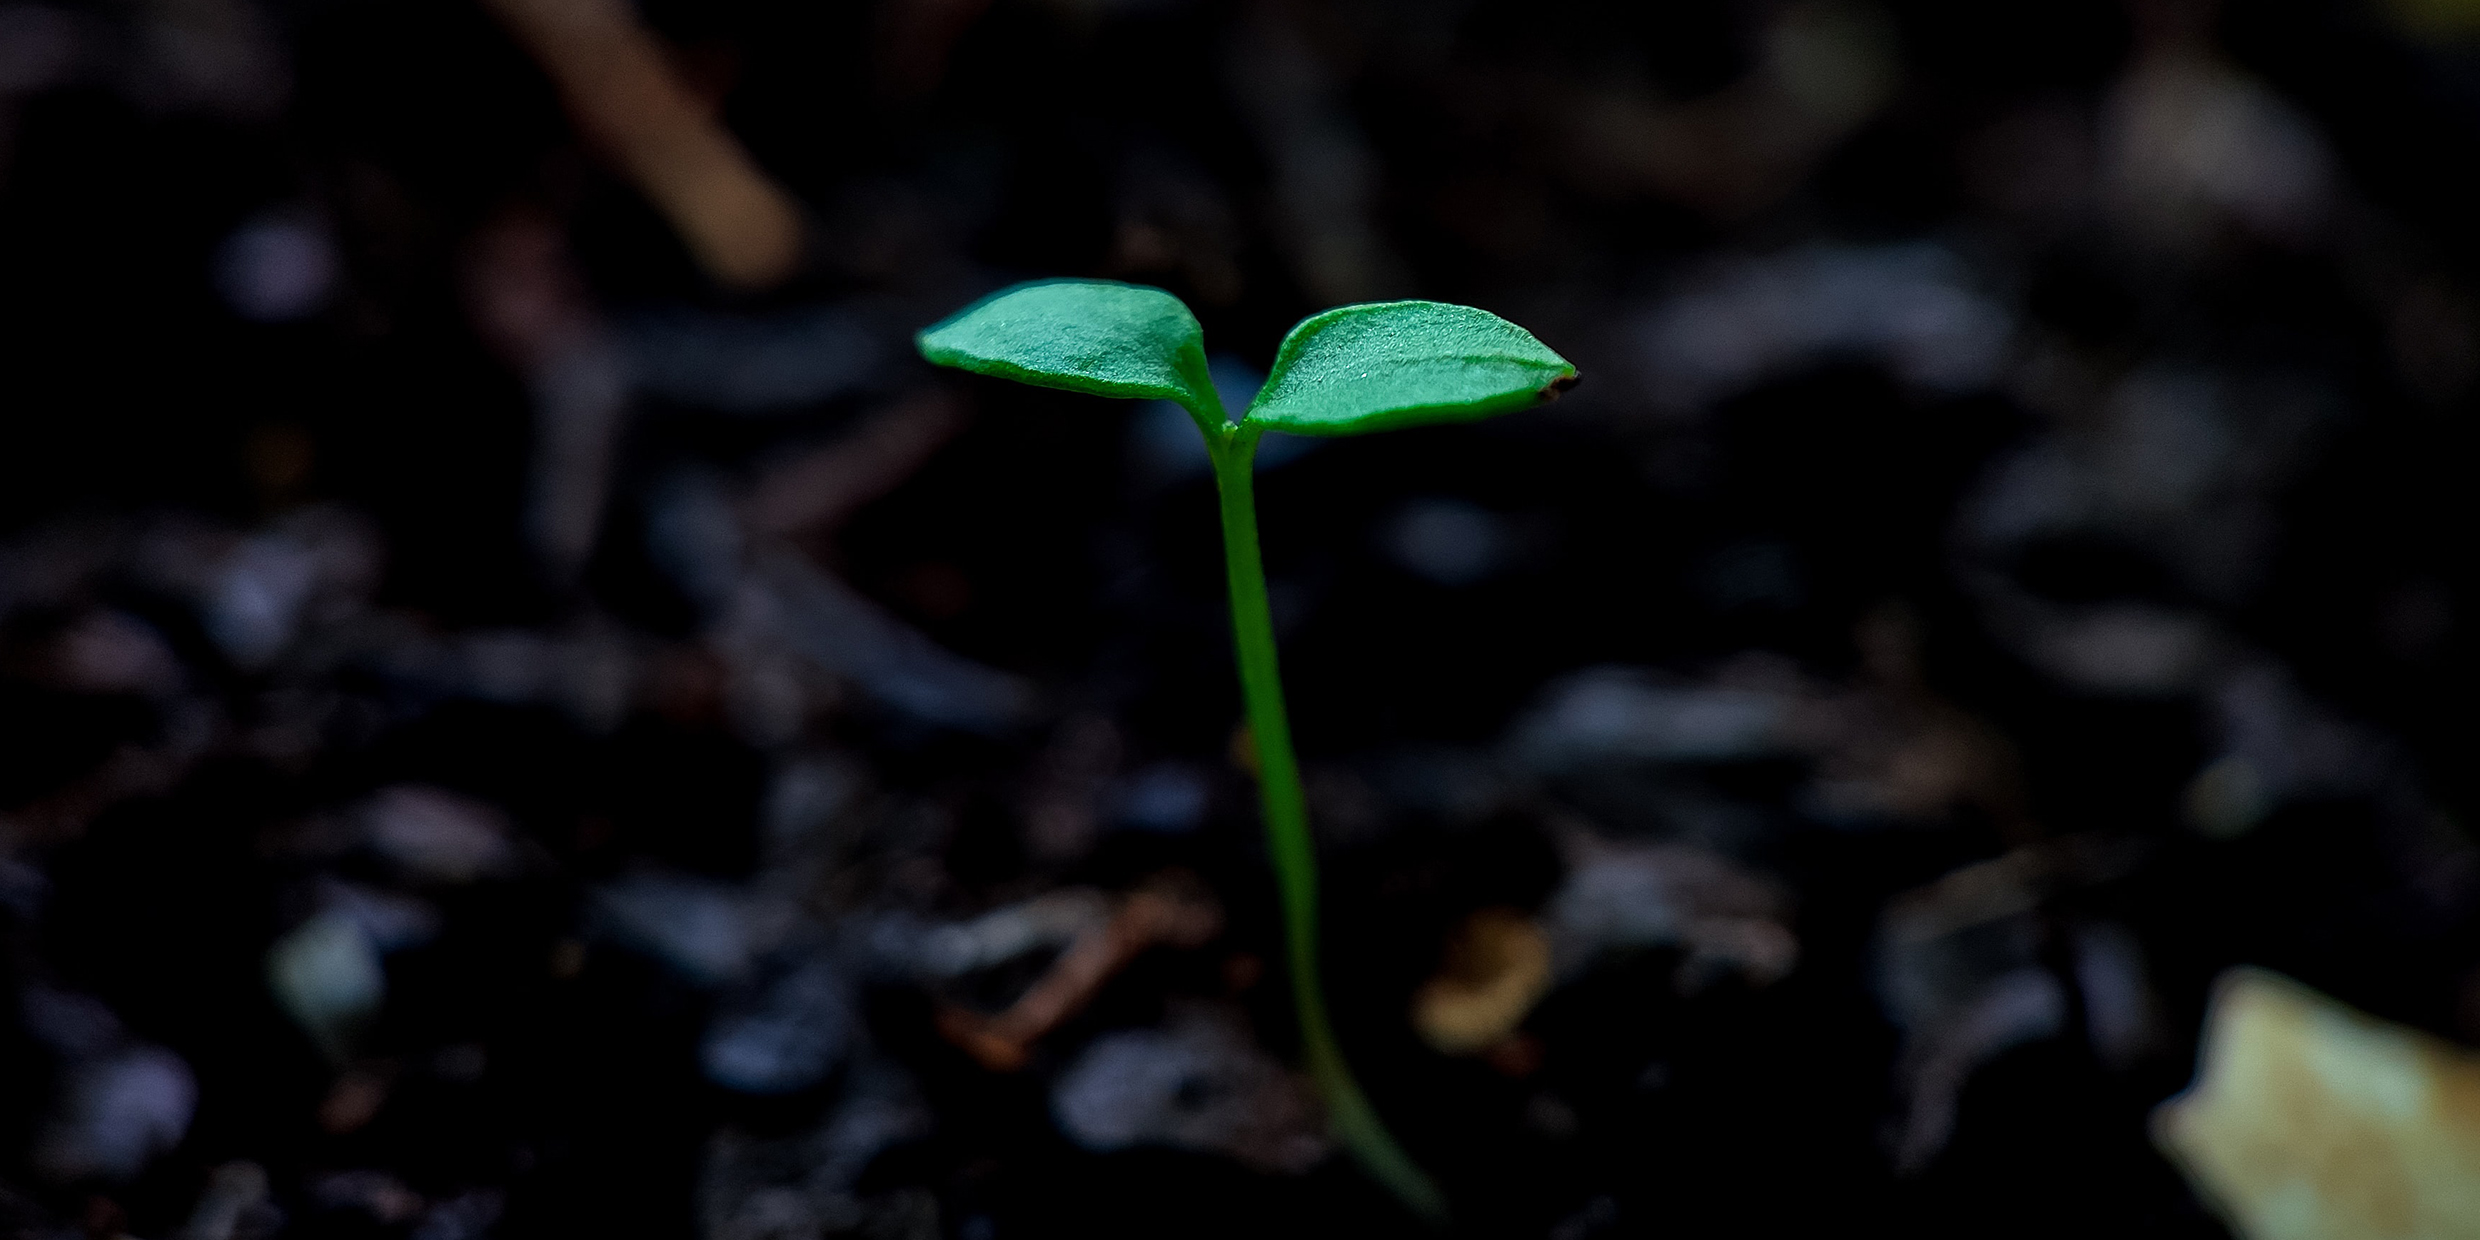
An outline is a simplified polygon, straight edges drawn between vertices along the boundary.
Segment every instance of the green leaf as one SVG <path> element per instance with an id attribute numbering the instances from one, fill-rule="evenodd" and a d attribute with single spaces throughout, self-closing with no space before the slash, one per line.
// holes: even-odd
<path id="1" fill-rule="evenodd" d="M 1296 326 L 1281 345 L 1269 378 L 1242 421 L 1293 434 L 1334 436 L 1480 418 L 1541 404 L 1575 381 L 1576 368 L 1519 326 L 1477 308 L 1427 301 L 1403 301 L 1339 307 L 1314 316 Z"/>
<path id="2" fill-rule="evenodd" d="M 1112 397 L 1171 399 L 1193 410 L 1222 415 L 1207 374 L 1200 325 L 1186 306 L 1172 294 L 1156 288 L 1109 281 L 1057 280 L 1020 284 L 986 297 L 916 335 L 917 348 L 932 363 L 1036 385 Z"/>

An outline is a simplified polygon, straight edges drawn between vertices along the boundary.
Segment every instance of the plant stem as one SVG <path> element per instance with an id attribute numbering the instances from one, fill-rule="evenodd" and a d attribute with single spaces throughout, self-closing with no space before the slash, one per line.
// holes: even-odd
<path id="1" fill-rule="evenodd" d="M 1323 999 L 1319 956 L 1317 863 L 1283 697 L 1254 506 L 1253 459 L 1261 432 L 1255 427 L 1225 423 L 1217 408 L 1212 419 L 1193 409 L 1208 441 L 1218 488 L 1232 622 L 1246 716 L 1255 751 L 1263 821 L 1283 903 L 1289 970 L 1306 1063 L 1326 1106 L 1333 1132 L 1365 1170 L 1427 1221 L 1443 1222 L 1447 1209 L 1438 1188 L 1392 1138 L 1352 1076 L 1334 1036 Z"/>

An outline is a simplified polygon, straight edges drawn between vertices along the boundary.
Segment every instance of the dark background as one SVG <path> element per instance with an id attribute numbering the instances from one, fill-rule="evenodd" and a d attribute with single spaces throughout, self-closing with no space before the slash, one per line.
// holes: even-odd
<path id="1" fill-rule="evenodd" d="M 1245 972 L 1279 956 L 1235 724 L 1211 491 L 1149 410 L 933 373 L 910 356 L 909 333 L 1009 280 L 1079 274 L 1162 285 L 1194 306 L 1218 363 L 1262 369 L 1291 322 L 1333 303 L 1414 296 L 1478 304 L 1525 324 L 1584 374 L 1557 405 L 1485 424 L 1333 442 L 1263 470 L 1259 494 L 1292 705 L 1327 852 L 1331 989 L 1357 1070 L 1472 1235 L 2221 1235 L 2144 1125 L 2187 1079 L 2210 981 L 2233 963 L 2272 967 L 2391 1021 L 2480 1040 L 2467 625 L 2480 151 L 2480 17 L 2454 4 L 1833 0 L 904 0 L 640 5 L 676 70 L 804 214 L 798 264 L 756 287 L 716 281 L 488 11 L 398 0 L 10 2 L 0 13 L 0 980 L 17 999 L 0 1062 L 0 1224 L 23 1236 L 1050 1235 L 1409 1234 L 1415 1227 L 1341 1159 L 1289 1176 L 1192 1149 L 1086 1150 L 1049 1119 L 1046 1090 L 1087 1041 L 1203 994 L 1236 1004 L 1274 1057 L 1291 1053 L 1282 989 Z M 869 1148 L 840 1192 L 860 1213 L 768 1231 L 741 1218 L 719 1135 L 806 1133 L 853 1096 L 858 1066 L 794 1091 L 735 1091 L 700 1075 L 699 1039 L 736 992 L 611 927 L 598 895 L 649 872 L 794 897 L 820 935 L 890 913 L 963 919 L 1061 885 L 1123 890 L 1170 865 L 1203 876 L 1227 915 L 1213 944 L 1144 955 L 1014 1073 L 977 1065 L 937 1032 L 938 989 L 852 967 L 852 1035 L 928 1117 Z M 1424 1047 L 1400 1014 L 1466 912 L 1549 899 L 1577 821 L 1625 839 L 1690 843 L 1776 885 L 1801 955 L 1788 977 L 1681 985 L 1682 943 L 1624 951 L 1566 979 L 1530 1017 L 1522 1070 Z M 852 511 L 773 530 L 774 547 L 965 662 L 884 668 L 836 643 L 754 655 L 709 582 L 741 561 L 680 552 L 681 494 L 761 489 L 805 451 L 924 417 L 946 428 L 873 468 Z M 1888 903 L 1963 866 L 2042 858 L 2007 960 L 1961 964 L 1956 994 L 2018 966 L 2051 980 L 2063 1017 L 1967 1052 L 1952 1136 L 1907 1163 L 1897 1136 L 1939 1023 L 1888 998 Z M 1605 664 L 1674 688 L 1751 685 L 1829 721 L 1769 744 L 1532 761 L 1522 722 L 1573 672 Z M 269 993 L 267 958 L 342 882 L 414 901 L 429 929 L 386 955 L 386 1004 L 349 1050 L 326 1055 Z M 48 1161 L 81 1068 L 143 1044 L 186 1065 L 196 1106 L 120 1171 Z M 476 882 L 433 882 L 331 838 L 382 790 L 412 784 L 490 807 L 517 861 Z M 565 557 L 531 526 L 579 356 L 624 359 L 584 545 Z M 863 786 L 799 870 L 767 827 L 789 775 L 825 763 Z M 2099 1034 L 2089 943 L 2131 943 L 2144 1035 Z M 906 706 L 904 684 L 951 674 L 1022 691 L 1018 706 L 948 714 Z M 212 1169 L 249 1163 L 266 1181 L 238 1225 L 196 1231 Z M 120 1023 L 77 1050 L 28 1012 L 88 995 Z M 1205 798 L 1166 824 L 1119 805 L 1150 770 Z M 259 645 L 233 627 L 258 587 L 290 600 Z M 750 366 L 795 376 L 755 402 L 730 394 Z M 498 681 L 458 663 L 485 638 L 509 645 Z M 1090 829 L 1049 845 L 1035 823 L 1059 803 Z M 374 1113 L 336 1118 L 346 1077 L 378 1090 Z"/>

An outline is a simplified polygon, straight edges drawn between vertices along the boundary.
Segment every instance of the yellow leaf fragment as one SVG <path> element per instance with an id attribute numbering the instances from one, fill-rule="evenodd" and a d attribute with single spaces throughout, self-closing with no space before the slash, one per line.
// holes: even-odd
<path id="1" fill-rule="evenodd" d="M 1511 1036 L 1551 985 L 1551 949 L 1547 934 L 1530 918 L 1509 909 L 1483 909 L 1467 919 L 1449 945 L 1443 967 L 1415 995 L 1412 1020 L 1421 1037 L 1436 1048 L 1451 1055 L 1481 1052 Z"/>
<path id="2" fill-rule="evenodd" d="M 2276 974 L 2240 968 L 2222 976 L 2208 1019 L 2197 1081 L 2154 1113 L 2155 1139 L 2245 1240 L 2480 1240 L 2480 1056 L 2408 1028 L 2374 1019 Z"/>

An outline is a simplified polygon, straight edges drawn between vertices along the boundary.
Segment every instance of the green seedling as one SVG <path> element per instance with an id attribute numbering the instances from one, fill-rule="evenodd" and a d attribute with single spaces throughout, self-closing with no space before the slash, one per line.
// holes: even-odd
<path id="1" fill-rule="evenodd" d="M 1036 385 L 1109 397 L 1169 399 L 1187 410 L 1205 437 L 1219 494 L 1231 616 L 1247 724 L 1254 743 L 1263 821 L 1281 892 L 1290 976 L 1306 1062 L 1339 1140 L 1370 1174 L 1429 1220 L 1444 1219 L 1445 1201 L 1434 1183 L 1393 1140 L 1353 1078 L 1332 1032 L 1320 983 L 1316 860 L 1284 701 L 1259 545 L 1253 488 L 1253 456 L 1265 431 L 1330 437 L 1476 419 L 1540 404 L 1575 382 L 1576 369 L 1521 327 L 1479 309 L 1423 300 L 1340 306 L 1303 320 L 1283 340 L 1264 385 L 1240 419 L 1229 417 L 1209 377 L 1199 322 L 1179 299 L 1159 289 L 1113 282 L 1064 280 L 1021 284 L 986 298 L 918 334 L 919 351 L 932 363 Z"/>

